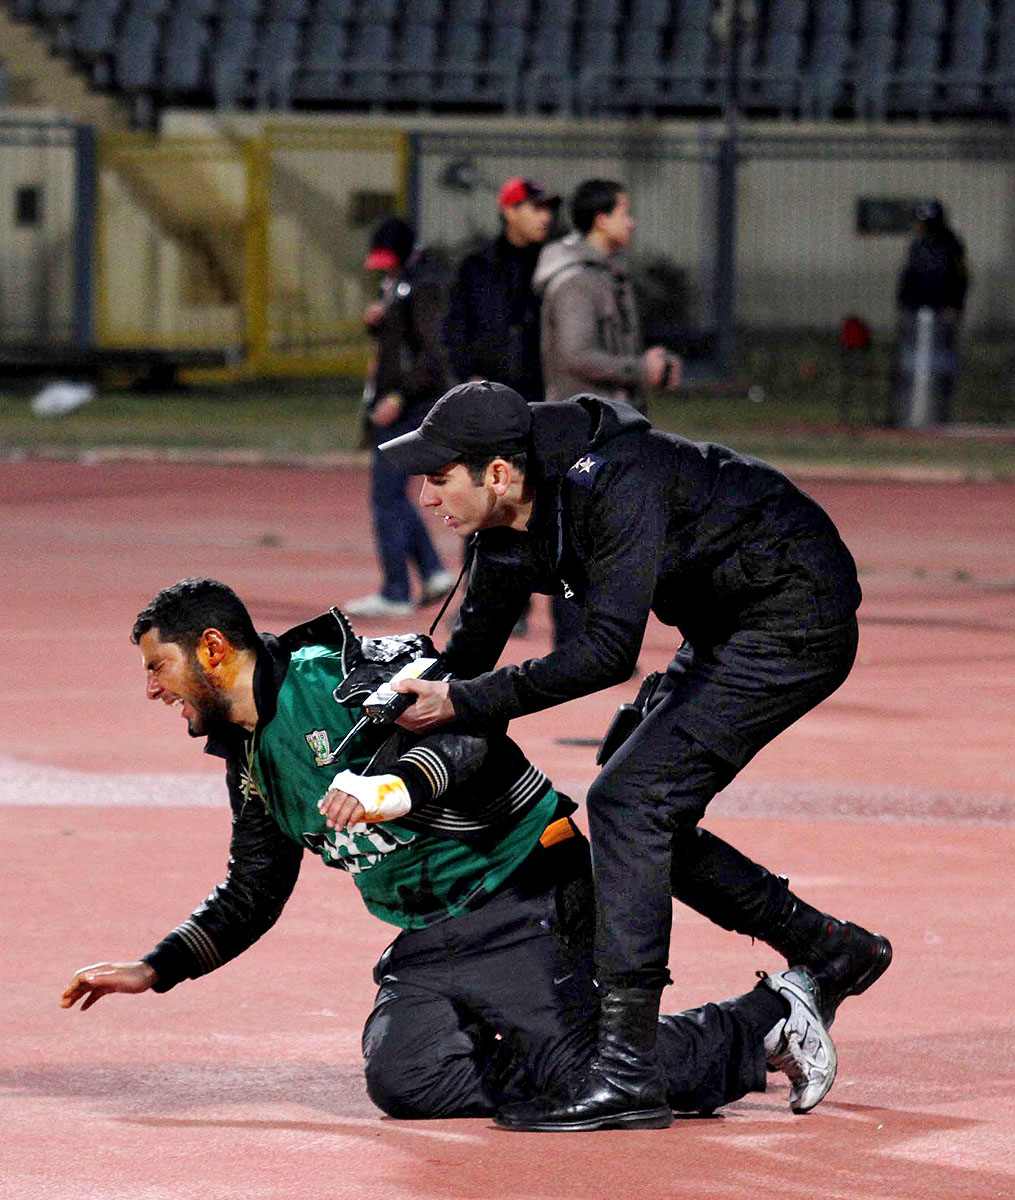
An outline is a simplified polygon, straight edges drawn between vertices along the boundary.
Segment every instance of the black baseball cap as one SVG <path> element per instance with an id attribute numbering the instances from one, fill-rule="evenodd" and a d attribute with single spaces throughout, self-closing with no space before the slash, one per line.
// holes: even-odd
<path id="1" fill-rule="evenodd" d="M 505 385 L 489 381 L 471 381 L 454 386 L 438 400 L 418 429 L 380 444 L 379 450 L 394 465 L 410 475 L 430 474 L 459 458 L 485 453 L 508 456 L 522 452 L 527 448 L 532 422 L 530 407 L 519 393 Z"/>

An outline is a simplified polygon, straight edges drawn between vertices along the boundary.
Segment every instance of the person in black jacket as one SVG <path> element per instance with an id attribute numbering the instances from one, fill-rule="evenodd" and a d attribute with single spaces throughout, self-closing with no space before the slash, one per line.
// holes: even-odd
<path id="1" fill-rule="evenodd" d="M 852 558 L 825 511 L 773 467 L 714 444 L 698 444 L 656 430 L 629 406 L 584 394 L 566 402 L 529 405 L 511 389 L 480 381 L 446 392 L 417 431 L 382 444 L 381 451 L 407 473 L 426 475 L 420 500 L 474 547 L 473 576 L 444 654 L 456 678 L 449 683 L 407 681 L 398 686 L 416 698 L 399 721 L 418 732 L 455 720 L 472 729 L 488 728 L 624 681 L 633 671 L 650 611 L 684 635 L 656 704 L 595 780 L 587 796 L 597 890 L 596 974 L 604 989 L 598 1058 L 567 1093 L 501 1117 L 514 1129 L 583 1129 L 613 1122 L 619 1113 L 657 1115 L 666 1103 L 655 1059 L 655 1017 L 667 971 L 672 893 L 727 928 L 757 937 L 814 971 L 826 996 L 838 999 L 863 991 L 886 969 L 892 952 L 886 939 L 821 913 L 790 893 L 785 883 L 697 825 L 709 802 L 766 743 L 835 690 L 845 679 L 855 658 L 860 590 Z M 513 622 L 532 591 L 573 595 L 581 605 L 584 626 L 579 636 L 544 657 L 495 669 Z"/>
<path id="2" fill-rule="evenodd" d="M 540 355 L 540 303 L 532 288 L 532 279 L 541 248 L 546 241 L 561 199 L 530 179 L 510 178 L 502 187 L 497 198 L 503 226 L 499 236 L 463 260 L 452 289 L 444 325 L 444 337 L 453 374 L 461 381 L 486 378 L 502 381 L 532 402 L 544 399 Z"/>
<path id="3" fill-rule="evenodd" d="M 894 416 L 897 424 L 943 423 L 951 419 L 953 396 L 959 371 L 959 333 L 969 281 L 964 244 L 949 225 L 943 205 L 935 199 L 916 205 L 916 229 L 901 271 L 897 288 L 899 373 Z M 921 310 L 934 315 L 921 335 Z M 923 369 L 930 374 L 926 383 L 917 383 Z M 929 394 L 921 397 L 924 386 Z"/>
<path id="4" fill-rule="evenodd" d="M 425 247 L 417 244 L 414 228 L 399 217 L 387 217 L 375 227 L 364 266 L 381 274 L 381 298 L 367 307 L 365 321 L 376 342 L 374 365 L 364 388 L 364 407 L 374 449 L 371 467 L 371 507 L 376 548 L 382 573 L 380 590 L 348 601 L 346 607 L 352 615 L 377 618 L 409 616 L 413 611 L 409 570 L 410 562 L 419 574 L 421 604 L 440 599 L 453 585 L 455 576 L 445 569 L 417 509 L 407 495 L 408 477 L 375 451 L 379 441 L 415 427 L 450 383 L 440 332 L 446 293 L 439 268 Z"/>
<path id="5" fill-rule="evenodd" d="M 233 824 L 227 877 L 194 912 L 139 961 L 96 964 L 77 971 L 63 993 L 62 1006 L 88 1008 L 107 993 L 167 992 L 184 980 L 202 977 L 246 950 L 276 922 L 295 885 L 305 850 L 351 874 L 370 912 L 402 929 L 374 970 L 380 989 L 362 1039 L 368 1089 L 377 1106 L 398 1117 L 480 1116 L 559 1081 L 592 1055 L 597 1010 L 591 971 L 591 877 L 587 843 L 568 815 L 576 809 L 502 732 L 483 738 L 455 729 L 419 738 L 386 724 L 361 721 L 365 699 L 401 667 L 433 652 L 429 639 L 415 634 L 360 640 L 337 608 L 278 637 L 256 633 L 246 608 L 232 590 L 215 580 L 190 578 L 162 590 L 138 616 L 131 636 L 143 652 L 147 697 L 179 712 L 193 737 L 207 737 L 206 752 L 224 757 Z M 835 1049 L 817 1011 L 816 984 L 804 969 L 778 973 L 739 999 L 660 1019 L 660 1045 L 671 1103 L 689 1111 L 709 1110 L 765 1086 L 765 1068 L 785 1071 L 792 1079 L 791 1106 L 804 1112 L 823 1099 L 835 1077 Z"/>
<path id="6" fill-rule="evenodd" d="M 531 284 L 540 252 L 549 235 L 561 198 L 531 179 L 518 177 L 505 181 L 497 197 L 502 226 L 500 235 L 463 259 L 453 286 L 444 325 L 444 337 L 453 374 L 460 380 L 494 378 L 517 390 L 526 400 L 534 402 L 544 399 L 540 337 L 540 301 Z M 551 607 L 555 637 L 565 638 L 570 632 L 567 607 L 557 603 Z M 513 633 L 523 637 L 528 631 L 528 608 L 520 616 Z"/>
<path id="7" fill-rule="evenodd" d="M 914 314 L 922 307 L 929 307 L 947 321 L 957 323 L 964 309 L 968 283 L 968 273 L 964 244 L 949 226 L 943 205 L 937 200 L 922 202 L 915 207 L 916 227 L 899 279 L 897 294 L 898 307 L 905 313 Z"/>

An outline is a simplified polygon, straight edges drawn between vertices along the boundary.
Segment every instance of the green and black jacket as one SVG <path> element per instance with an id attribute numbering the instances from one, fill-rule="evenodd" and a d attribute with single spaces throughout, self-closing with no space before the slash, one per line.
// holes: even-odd
<path id="1" fill-rule="evenodd" d="M 361 701 L 409 660 L 433 651 L 428 639 L 415 635 L 359 640 L 340 612 L 334 610 L 277 638 L 264 634 L 253 681 L 259 721 L 252 735 L 235 726 L 224 726 L 208 738 L 205 751 L 224 758 L 233 825 L 227 877 L 185 921 L 166 936 L 145 958 L 158 974 L 157 992 L 167 990 L 181 980 L 206 974 L 244 951 L 276 922 L 294 887 L 305 849 L 317 853 L 325 863 L 351 874 L 369 910 L 401 928 L 420 928 L 473 909 L 498 890 L 535 848 L 548 822 L 574 809 L 503 732 L 478 737 L 451 726 L 420 738 L 392 726 L 366 725 L 336 756 L 335 752 L 362 715 Z M 342 831 L 329 830 L 316 807 L 335 774 L 346 768 L 365 774 L 395 774 L 404 781 L 413 803 L 405 818 Z"/>

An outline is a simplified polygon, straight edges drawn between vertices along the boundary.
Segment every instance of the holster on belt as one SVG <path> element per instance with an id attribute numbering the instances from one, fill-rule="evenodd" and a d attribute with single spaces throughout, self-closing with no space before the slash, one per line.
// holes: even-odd
<path id="1" fill-rule="evenodd" d="M 596 763 L 601 766 L 605 764 L 638 727 L 652 706 L 652 702 L 663 676 L 661 672 L 652 672 L 645 677 L 633 702 L 620 705 L 597 751 Z"/>

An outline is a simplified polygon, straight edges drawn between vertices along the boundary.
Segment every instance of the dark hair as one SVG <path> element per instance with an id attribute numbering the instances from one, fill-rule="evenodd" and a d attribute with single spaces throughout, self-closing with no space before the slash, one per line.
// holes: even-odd
<path id="1" fill-rule="evenodd" d="M 620 182 L 606 180 L 592 179 L 580 183 L 569 202 L 573 224 L 582 235 L 589 234 L 598 215 L 611 213 L 616 206 L 619 195 L 626 190 Z"/>
<path id="2" fill-rule="evenodd" d="M 177 644 L 189 651 L 195 650 L 204 631 L 210 628 L 218 629 L 236 649 L 256 650 L 261 644 L 247 610 L 233 590 L 223 583 L 208 578 L 189 578 L 177 582 L 159 591 L 151 601 L 138 615 L 131 634 L 131 641 L 137 645 L 144 634 L 153 628 L 157 630 L 160 640 Z"/>
<path id="3" fill-rule="evenodd" d="M 486 468 L 495 458 L 501 458 L 524 475 L 527 467 L 527 453 L 523 451 L 518 453 L 507 454 L 487 453 L 477 453 L 461 457 L 453 461 L 465 466 L 473 483 L 478 485 L 482 483 Z"/>

